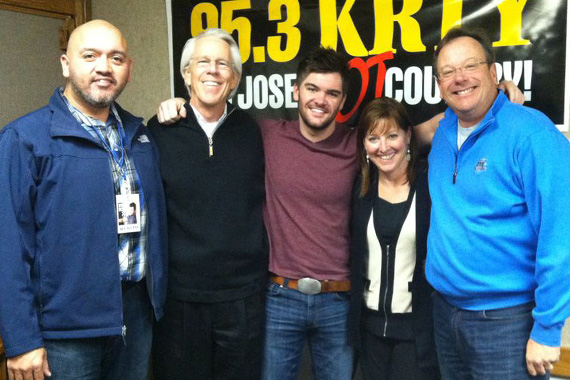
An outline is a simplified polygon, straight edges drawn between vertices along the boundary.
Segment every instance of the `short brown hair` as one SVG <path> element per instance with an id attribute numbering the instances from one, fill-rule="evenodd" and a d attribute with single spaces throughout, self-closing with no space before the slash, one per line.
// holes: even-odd
<path id="1" fill-rule="evenodd" d="M 443 48 L 452 41 L 458 38 L 465 37 L 469 37 L 477 41 L 481 46 L 485 54 L 486 60 L 489 65 L 495 63 L 495 57 L 492 45 L 487 34 L 483 29 L 478 28 L 457 27 L 450 29 L 438 45 L 434 53 L 433 66 L 434 73 L 438 74 L 437 61 L 440 53 Z"/>
<path id="2" fill-rule="evenodd" d="M 336 73 L 340 74 L 342 81 L 342 86 L 343 94 L 346 94 L 348 90 L 349 80 L 349 68 L 347 59 L 341 54 L 330 48 L 324 48 L 322 46 L 312 51 L 299 62 L 297 70 L 297 76 L 296 81 L 298 86 L 300 87 L 302 82 L 312 73 L 318 73 L 323 74 Z"/>

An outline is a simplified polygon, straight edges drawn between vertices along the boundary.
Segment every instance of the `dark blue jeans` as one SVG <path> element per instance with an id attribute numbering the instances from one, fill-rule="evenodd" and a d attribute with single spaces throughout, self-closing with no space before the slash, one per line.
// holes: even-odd
<path id="1" fill-rule="evenodd" d="M 266 309 L 267 317 L 263 376 L 263 380 L 292 380 L 296 379 L 305 342 L 308 342 L 312 360 L 313 380 L 350 380 L 353 372 L 353 349 L 347 345 L 347 323 L 349 304 L 349 296 L 347 292 L 306 295 L 296 290 L 285 288 L 269 281 L 267 289 Z"/>
<path id="2" fill-rule="evenodd" d="M 549 375 L 533 377 L 528 374 L 525 359 L 526 347 L 534 321 L 531 313 L 534 307 L 534 303 L 529 303 L 503 309 L 476 311 L 463 310 L 451 305 L 438 293 L 434 291 L 433 302 L 436 347 L 443 380 L 496 380 L 549 379 Z"/>
<path id="3" fill-rule="evenodd" d="M 52 375 L 51 380 L 146 380 L 148 373 L 151 343 L 152 339 L 152 311 L 144 278 L 139 284 L 123 288 L 123 315 L 126 332 L 125 336 L 114 336 L 80 339 L 59 339 L 45 340 L 48 362 Z"/>

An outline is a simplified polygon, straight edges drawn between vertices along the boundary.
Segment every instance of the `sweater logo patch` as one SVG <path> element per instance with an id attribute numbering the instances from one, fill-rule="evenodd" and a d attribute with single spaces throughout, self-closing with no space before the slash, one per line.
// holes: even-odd
<path id="1" fill-rule="evenodd" d="M 144 135 L 142 135 L 138 137 L 138 141 L 141 143 L 149 143 L 150 141 L 148 137 L 149 136 L 142 134 Z"/>
<path id="2" fill-rule="evenodd" d="M 480 173 L 486 171 L 487 169 L 487 159 L 485 158 L 483 158 L 479 160 L 475 166 L 475 171 L 476 173 Z"/>

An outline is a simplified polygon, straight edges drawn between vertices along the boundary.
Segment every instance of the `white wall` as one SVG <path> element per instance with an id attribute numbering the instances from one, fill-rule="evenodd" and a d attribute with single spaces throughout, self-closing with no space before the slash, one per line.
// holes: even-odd
<path id="1" fill-rule="evenodd" d="M 168 51 L 168 37 L 165 0 L 143 0 L 137 1 L 115 0 L 92 0 L 92 15 L 94 19 L 99 18 L 107 20 L 119 28 L 124 34 L 129 44 L 129 52 L 134 62 L 134 69 L 132 81 L 117 101 L 127 110 L 139 116 L 143 116 L 147 120 L 154 115 L 160 102 L 170 97 L 170 79 Z"/>
<path id="2" fill-rule="evenodd" d="M 55 88 L 63 84 L 59 59 L 61 52 L 58 46 L 58 35 L 61 21 L 47 18 L 8 11 L 0 10 L 0 24 L 2 32 L 0 34 L 0 81 L 2 88 L 0 92 L 0 128 L 14 119 L 47 104 L 49 99 Z"/>

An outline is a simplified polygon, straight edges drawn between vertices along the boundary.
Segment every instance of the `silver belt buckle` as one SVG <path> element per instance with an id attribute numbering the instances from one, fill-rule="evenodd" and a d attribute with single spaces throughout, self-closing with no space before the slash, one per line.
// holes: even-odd
<path id="1" fill-rule="evenodd" d="M 311 295 L 319 294 L 321 291 L 321 282 L 315 279 L 309 278 L 302 278 L 297 281 L 297 290 L 304 294 Z"/>

